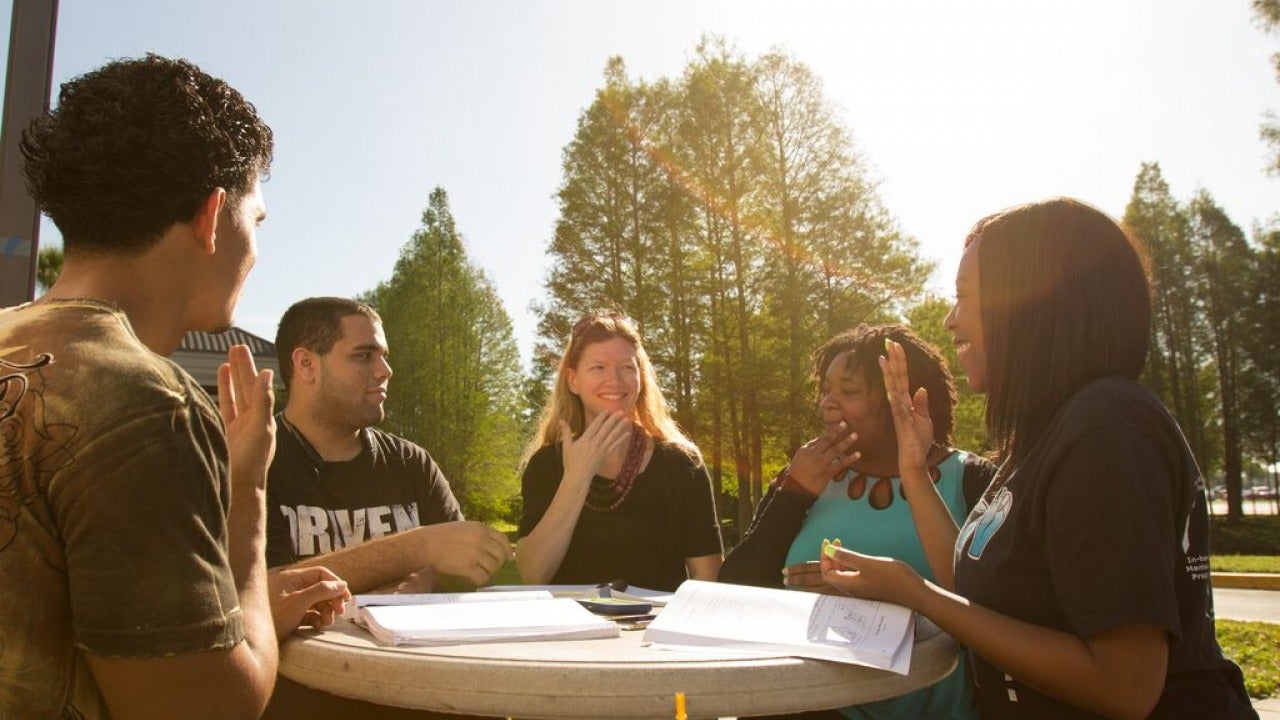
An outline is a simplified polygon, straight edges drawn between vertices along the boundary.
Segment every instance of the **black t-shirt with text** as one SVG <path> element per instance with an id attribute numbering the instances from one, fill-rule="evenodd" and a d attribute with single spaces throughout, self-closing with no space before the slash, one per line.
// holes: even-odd
<path id="1" fill-rule="evenodd" d="M 277 450 L 268 475 L 268 564 L 273 567 L 351 546 L 386 535 L 436 523 L 464 519 L 460 507 L 440 469 L 424 449 L 407 440 L 373 428 L 362 430 L 362 453 L 347 462 L 324 462 L 306 439 L 281 414 L 277 414 Z"/>

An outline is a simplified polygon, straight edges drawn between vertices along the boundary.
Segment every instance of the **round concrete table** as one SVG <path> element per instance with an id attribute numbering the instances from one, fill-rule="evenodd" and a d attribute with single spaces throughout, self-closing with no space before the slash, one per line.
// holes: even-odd
<path id="1" fill-rule="evenodd" d="M 675 692 L 685 692 L 691 719 L 772 714 L 842 706 L 894 697 L 933 683 L 949 674 L 956 667 L 957 644 L 928 621 L 918 617 L 911 669 L 907 677 L 867 667 L 788 657 L 748 657 L 710 650 L 693 653 L 660 650 L 642 646 L 643 631 L 623 631 L 620 637 L 606 639 L 478 644 L 436 647 L 387 647 L 378 644 L 369 634 L 344 619 L 326 631 L 301 631 L 282 643 L 279 672 L 296 682 L 337 695 L 383 704 L 459 714 L 527 718 L 673 718 Z"/>

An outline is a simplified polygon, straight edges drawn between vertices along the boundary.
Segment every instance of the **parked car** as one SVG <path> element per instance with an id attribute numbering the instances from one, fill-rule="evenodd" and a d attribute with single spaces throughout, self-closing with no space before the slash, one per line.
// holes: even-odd
<path id="1" fill-rule="evenodd" d="M 1277 498 L 1277 490 L 1267 485 L 1255 485 L 1251 487 L 1243 489 L 1243 497 L 1253 499 L 1273 499 Z"/>

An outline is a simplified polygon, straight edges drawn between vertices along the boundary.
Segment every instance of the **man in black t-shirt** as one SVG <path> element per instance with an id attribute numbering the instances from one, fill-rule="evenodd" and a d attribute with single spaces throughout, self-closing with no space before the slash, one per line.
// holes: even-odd
<path id="1" fill-rule="evenodd" d="M 371 427 L 382 420 L 391 370 L 387 360 L 388 349 L 379 316 L 370 307 L 348 299 L 323 297 L 301 300 L 286 311 L 276 335 L 277 352 L 289 402 L 279 417 L 279 440 L 268 481 L 268 562 L 273 568 L 285 565 L 306 566 L 322 562 L 345 580 L 354 594 L 379 589 L 429 592 L 435 572 L 460 576 L 479 586 L 511 556 L 511 546 L 503 534 L 478 522 L 465 521 L 445 478 L 428 453 L 412 442 Z"/>

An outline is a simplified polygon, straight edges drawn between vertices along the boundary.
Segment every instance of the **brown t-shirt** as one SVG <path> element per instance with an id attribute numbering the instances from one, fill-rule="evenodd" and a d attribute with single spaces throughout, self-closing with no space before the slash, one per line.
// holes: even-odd
<path id="1" fill-rule="evenodd" d="M 182 654 L 232 646 L 244 638 L 241 611 L 227 556 L 226 514 L 230 499 L 226 443 L 220 419 L 209 397 L 174 363 L 149 351 L 135 336 L 125 316 L 111 306 L 92 301 L 41 302 L 0 311 L 0 579 L 0 717 L 107 717 L 106 707 L 83 655 L 86 650 L 98 656 L 140 657 Z"/>

